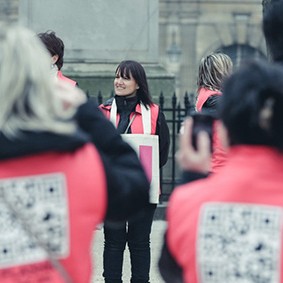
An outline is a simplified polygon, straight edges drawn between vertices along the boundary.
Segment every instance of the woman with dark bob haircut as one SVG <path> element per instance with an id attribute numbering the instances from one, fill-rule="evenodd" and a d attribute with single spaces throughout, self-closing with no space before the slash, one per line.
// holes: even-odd
<path id="1" fill-rule="evenodd" d="M 224 126 L 224 137 L 226 131 L 226 143 L 229 149 L 226 163 L 217 174 L 210 175 L 206 178 L 180 186 L 172 192 L 167 211 L 168 224 L 162 253 L 159 263 L 161 273 L 166 282 L 173 283 L 177 282 L 194 283 L 223 282 L 227 283 L 242 282 L 282 282 L 282 259 L 283 188 L 283 66 L 271 65 L 266 62 L 252 62 L 235 72 L 224 84 L 223 92 L 220 105 L 220 116 Z M 208 137 L 204 134 L 199 135 L 199 151 L 192 148 L 190 135 L 192 127 L 192 120 L 185 121 L 184 132 L 180 140 L 180 154 L 181 165 L 184 169 L 205 174 L 201 167 L 209 157 L 209 148 Z"/>
<path id="2" fill-rule="evenodd" d="M 162 167 L 167 162 L 170 139 L 168 127 L 165 118 L 158 105 L 153 103 L 150 95 L 145 71 L 142 65 L 136 61 L 129 60 L 120 62 L 115 72 L 114 86 L 115 96 L 100 106 L 107 118 L 111 120 L 116 127 L 119 133 L 124 134 L 131 139 L 135 133 L 144 136 L 154 135 L 159 143 L 159 167 Z M 131 261 L 131 273 L 132 271 L 131 283 L 145 283 L 149 282 L 150 261 L 150 236 L 152 223 L 154 214 L 159 198 L 159 187 L 155 194 L 151 194 L 150 202 L 139 219 L 127 221 L 121 227 L 112 227 L 105 223 L 104 228 L 105 241 L 104 256 L 104 270 L 103 274 L 106 283 L 118 283 L 122 282 L 122 277 L 123 255 L 126 244 L 128 244 Z M 148 154 L 145 159 L 149 160 L 150 155 Z"/>

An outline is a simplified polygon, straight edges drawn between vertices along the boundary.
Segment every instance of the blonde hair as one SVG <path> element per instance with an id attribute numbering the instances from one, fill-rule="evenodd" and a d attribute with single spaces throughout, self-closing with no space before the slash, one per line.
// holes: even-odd
<path id="1" fill-rule="evenodd" d="M 25 28 L 18 26 L 9 26 L 1 23 L 0 28 L 0 127 L 1 132 L 6 136 L 13 137 L 18 135 L 20 131 L 26 130 L 37 131 L 45 131 L 63 134 L 71 134 L 75 129 L 75 125 L 70 118 L 74 115 L 75 109 L 63 111 L 63 106 L 60 98 L 56 93 L 55 83 L 50 73 L 50 56 L 47 50 L 34 33 Z"/>
<path id="2" fill-rule="evenodd" d="M 205 88 L 217 91 L 221 90 L 221 86 L 224 78 L 228 77 L 232 72 L 233 68 L 233 64 L 231 58 L 227 55 L 223 53 L 212 53 L 207 56 L 202 58 L 199 65 L 199 70 L 197 84 L 198 90 L 201 88 Z"/>

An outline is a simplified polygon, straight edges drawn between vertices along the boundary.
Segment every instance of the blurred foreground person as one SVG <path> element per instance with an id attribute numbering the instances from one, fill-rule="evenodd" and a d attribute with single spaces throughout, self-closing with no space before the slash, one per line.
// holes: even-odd
<path id="1" fill-rule="evenodd" d="M 132 148 L 123 141 L 113 126 L 103 115 L 91 100 L 86 101 L 86 96 L 77 88 L 58 80 L 54 81 L 50 75 L 50 58 L 45 48 L 37 37 L 31 32 L 21 27 L 1 25 L 0 30 L 0 155 L 0 218 L 1 228 L 0 283 L 42 282 L 51 283 L 61 283 L 66 282 L 83 283 L 90 282 L 92 267 L 91 256 L 92 240 L 96 225 L 104 221 L 117 224 L 135 215 L 148 203 L 148 181 L 136 154 Z"/>
<path id="2" fill-rule="evenodd" d="M 77 83 L 77 82 L 63 75 L 63 74 L 61 70 L 63 66 L 64 60 L 64 51 L 65 47 L 64 43 L 61 38 L 58 37 L 54 31 L 48 31 L 41 33 L 37 34 L 37 35 L 41 40 L 46 47 L 49 52 L 51 56 L 51 72 L 53 76 L 54 77 L 64 81 L 76 87 Z"/>
<path id="3" fill-rule="evenodd" d="M 206 283 L 217 282 L 233 283 L 242 282 L 250 283 L 257 282 L 283 282 L 281 257 L 282 259 L 283 189 L 283 110 L 283 71 L 281 67 L 258 62 L 254 62 L 242 68 L 229 78 L 224 86 L 220 112 L 220 117 L 224 125 L 223 133 L 229 146 L 227 162 L 217 174 L 213 174 L 206 178 L 177 188 L 173 193 L 169 202 L 167 214 L 168 226 L 165 238 L 165 243 L 159 263 L 161 273 L 166 282 Z M 199 147 L 198 152 L 192 148 L 190 134 L 193 121 L 189 120 L 185 122 L 184 133 L 181 137 L 181 147 L 179 155 L 180 164 L 184 169 L 198 172 L 204 176 L 207 172 L 207 163 L 209 159 L 209 144 L 207 135 L 203 133 L 199 135 L 198 143 Z"/>

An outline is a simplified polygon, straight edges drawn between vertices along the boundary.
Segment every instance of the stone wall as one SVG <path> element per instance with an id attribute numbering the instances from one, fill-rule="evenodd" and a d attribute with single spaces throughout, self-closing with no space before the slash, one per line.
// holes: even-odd
<path id="1" fill-rule="evenodd" d="M 37 33 L 53 29 L 65 44 L 65 61 L 62 69 L 63 73 L 77 80 L 81 88 L 88 91 L 91 95 L 95 95 L 100 91 L 104 94 L 111 93 L 113 86 L 114 72 L 119 62 L 126 59 L 132 59 L 141 62 L 146 69 L 152 94 L 159 93 L 162 87 L 164 92 L 172 93 L 174 89 L 174 77 L 167 72 L 159 63 L 158 52 L 158 31 L 159 5 L 158 0 L 121 0 L 117 1 L 109 0 L 86 0 L 82 2 L 75 0 L 38 0 L 34 1 L 28 0 L 21 0 L 20 7 L 20 22 Z"/>
<path id="2" fill-rule="evenodd" d="M 267 52 L 261 27 L 262 13 L 262 3 L 258 0 L 252 0 L 248 1 L 242 0 L 221 0 L 197 1 L 185 0 L 181 1 L 171 0 L 159 0 L 160 15 L 159 46 L 159 55 L 161 64 L 166 65 L 168 70 L 172 70 L 176 75 L 178 90 L 181 97 L 186 91 L 191 92 L 195 92 L 198 67 L 201 58 L 209 53 L 217 50 L 222 47 L 226 47 L 230 45 L 246 45 L 253 48 L 263 54 Z M 174 42 L 181 52 L 177 62 L 172 63 L 168 58 L 168 51 Z"/>

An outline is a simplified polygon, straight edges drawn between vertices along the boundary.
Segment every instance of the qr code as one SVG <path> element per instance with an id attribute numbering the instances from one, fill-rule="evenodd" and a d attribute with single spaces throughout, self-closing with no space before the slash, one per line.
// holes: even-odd
<path id="1" fill-rule="evenodd" d="M 58 258 L 65 257 L 69 252 L 69 224 L 67 195 L 65 178 L 63 174 L 59 174 L 38 175 L 18 178 L 4 179 L 0 180 L 0 188 L 1 192 L 0 205 L 0 225 L 1 229 L 0 238 L 0 268 L 6 268 L 16 265 L 32 263 L 47 259 L 46 248 L 54 256 Z"/>
<path id="2" fill-rule="evenodd" d="M 254 205 L 234 204 L 208 204 L 203 207 L 199 224 L 197 252 L 200 282 L 205 283 L 273 283 L 280 282 L 280 272 L 282 216 L 282 209 L 278 207 Z"/>

